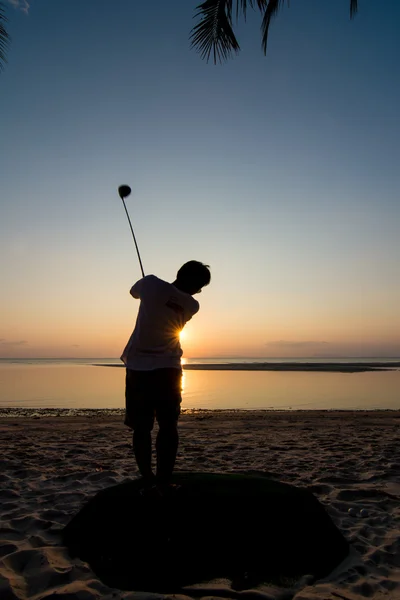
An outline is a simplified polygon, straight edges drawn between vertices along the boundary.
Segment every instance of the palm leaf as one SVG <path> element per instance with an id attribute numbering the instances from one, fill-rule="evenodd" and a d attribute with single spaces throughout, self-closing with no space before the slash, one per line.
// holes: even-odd
<path id="1" fill-rule="evenodd" d="M 350 18 L 353 18 L 357 12 L 358 8 L 358 1 L 356 0 L 350 0 Z"/>
<path id="2" fill-rule="evenodd" d="M 197 12 L 195 16 L 201 18 L 200 22 L 193 28 L 190 38 L 192 47 L 195 47 L 200 53 L 202 58 L 209 60 L 212 52 L 214 63 L 225 60 L 234 52 L 238 52 L 240 48 L 232 28 L 232 0 L 206 0 L 197 7 Z"/>
<path id="3" fill-rule="evenodd" d="M 7 61 L 6 59 L 6 55 L 9 45 L 10 41 L 10 37 L 8 33 L 5 28 L 4 23 L 6 23 L 7 19 L 5 15 L 4 7 L 3 3 L 0 3 L 0 70 L 4 69 L 4 65 Z"/>
<path id="4" fill-rule="evenodd" d="M 276 16 L 281 6 L 286 0 L 269 0 L 265 9 L 264 15 L 261 27 L 262 35 L 262 48 L 265 55 L 266 53 L 267 45 L 269 29 L 272 18 Z"/>
<path id="5" fill-rule="evenodd" d="M 277 15 L 280 7 L 284 4 L 285 0 L 267 0 L 267 5 L 265 9 L 264 15 L 261 28 L 262 32 L 262 47 L 265 55 L 266 53 L 267 45 L 269 29 L 270 24 L 273 17 Z M 358 6 L 358 0 L 350 0 L 350 18 L 353 18 L 357 12 Z M 263 10 L 261 4 L 263 4 L 261 0 L 259 0 L 258 3 L 260 10 Z"/>
<path id="6" fill-rule="evenodd" d="M 233 0 L 206 0 L 197 7 L 196 17 L 200 17 L 201 21 L 193 28 L 190 38 L 192 47 L 196 48 L 208 62 L 212 52 L 214 62 L 225 60 L 234 52 L 239 53 L 240 47 L 233 30 L 232 21 L 232 10 Z M 236 18 L 242 13 L 246 20 L 248 6 L 253 9 L 258 8 L 263 15 L 261 28 L 262 34 L 262 50 L 266 53 L 269 30 L 272 19 L 277 15 L 285 0 L 236 0 Z M 350 0 L 350 17 L 353 18 L 357 12 L 358 6 L 358 0 Z"/>
<path id="7" fill-rule="evenodd" d="M 253 10 L 255 7 L 255 3 L 261 12 L 262 11 L 265 10 L 266 6 L 267 6 L 268 0 L 236 0 L 236 17 L 238 20 L 239 12 L 239 8 L 243 14 L 245 20 L 246 20 L 247 12 L 247 3 Z"/>

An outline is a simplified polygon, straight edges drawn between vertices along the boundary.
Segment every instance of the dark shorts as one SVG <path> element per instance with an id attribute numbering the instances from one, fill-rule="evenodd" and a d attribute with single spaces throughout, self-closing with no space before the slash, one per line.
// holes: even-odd
<path id="1" fill-rule="evenodd" d="M 126 386 L 125 390 L 126 410 L 124 424 L 133 429 L 140 427 L 152 430 L 156 416 L 158 422 L 168 423 L 177 421 L 180 413 L 182 382 L 182 370 L 177 368 L 164 368 L 148 371 L 138 371 L 126 369 Z"/>

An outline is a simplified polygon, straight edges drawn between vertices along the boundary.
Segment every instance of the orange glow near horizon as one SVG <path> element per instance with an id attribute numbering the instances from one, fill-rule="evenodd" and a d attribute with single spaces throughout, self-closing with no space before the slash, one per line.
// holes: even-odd
<path id="1" fill-rule="evenodd" d="M 218 305 L 217 297 L 212 298 L 210 289 L 210 296 L 203 304 L 200 312 L 179 334 L 185 358 L 230 357 L 340 357 L 396 357 L 400 356 L 399 319 L 393 308 L 390 317 L 384 312 L 377 312 L 375 319 L 359 321 L 342 318 L 332 310 L 332 314 L 321 315 L 315 314 L 313 319 L 296 314 L 291 316 L 288 309 L 282 310 L 279 316 L 270 304 L 267 308 L 253 307 L 251 311 L 234 311 Z M 116 296 L 113 311 L 108 305 L 89 315 L 89 307 L 84 304 L 71 305 L 59 303 L 58 316 L 45 314 L 45 303 L 36 302 L 40 309 L 31 314 L 28 310 L 33 309 L 33 301 L 26 306 L 26 313 L 10 308 L 3 321 L 7 324 L 0 333 L 0 358 L 108 358 L 119 357 L 134 327 L 137 307 L 130 298 Z"/>
<path id="2" fill-rule="evenodd" d="M 400 121 L 398 117 L 400 37 L 394 24 L 400 16 L 400 1 L 391 1 L 389 11 L 364 10 L 350 28 L 343 17 L 333 18 L 332 2 L 320 2 L 320 18 L 332 26 L 327 44 L 314 39 L 317 2 L 308 2 L 284 16 L 275 34 L 280 41 L 265 58 L 261 57 L 252 26 L 239 28 L 244 55 L 216 70 L 187 49 L 192 9 L 189 2 L 176 2 L 164 10 L 160 29 L 175 32 L 180 43 L 165 44 L 165 36 L 154 34 L 153 5 L 148 2 L 107 2 L 108 11 L 92 9 L 100 3 L 79 1 L 79 18 L 75 18 L 77 2 L 47 2 L 43 19 L 33 8 L 29 27 L 21 9 L 14 13 L 10 30 L 17 41 L 4 77 L 1 167 L 0 230 L 1 291 L 0 298 L 0 358 L 119 358 L 134 328 L 140 303 L 129 291 L 144 273 L 173 284 L 181 267 L 192 259 L 210 266 L 211 280 L 192 296 L 199 310 L 182 330 L 182 316 L 174 315 L 168 335 L 188 358 L 275 358 L 400 357 L 400 202 L 399 153 Z M 117 187 L 122 184 L 133 186 L 126 206 L 140 253 L 141 266 Z M 110 37 L 106 62 L 99 64 L 99 35 L 106 30 Z M 363 98 L 353 119 L 346 98 Z M 71 36 L 74 40 L 74 67 L 65 59 Z M 10 9 L 39 3 L 8 0 Z M 376 48 L 372 68 L 369 48 L 372 31 Z M 313 37 L 313 43 L 299 43 L 299 31 Z M 39 83 L 30 65 L 42 65 Z M 108 26 L 114 22 L 135 35 L 121 37 L 121 27 Z M 355 60 L 341 60 L 344 48 Z M 137 47 L 140 51 L 140 69 L 135 62 Z M 42 66 L 44 48 L 51 49 Z M 217 102 L 227 110 L 213 110 Z M 154 328 L 164 327 L 155 317 Z M 67 18 L 69 37 L 64 34 Z"/>

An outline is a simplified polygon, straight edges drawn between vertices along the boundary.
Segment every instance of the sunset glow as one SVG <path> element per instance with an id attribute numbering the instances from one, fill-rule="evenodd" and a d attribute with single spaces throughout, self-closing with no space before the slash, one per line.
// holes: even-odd
<path id="1" fill-rule="evenodd" d="M 295 3 L 276 20 L 266 58 L 259 50 L 258 26 L 249 22 L 238 31 L 243 52 L 225 65 L 206 64 L 187 45 L 195 4 L 159 5 L 156 20 L 150 4 L 121 1 L 105 12 L 90 0 L 76 7 L 76 3 L 33 2 L 27 15 L 10 8 L 9 28 L 13 41 L 7 67 L 1 75 L 0 109 L 2 114 L 0 248 L 2 281 L 0 339 L 0 357 L 119 357 L 134 327 L 139 304 L 128 292 L 141 275 L 137 254 L 117 190 L 122 183 L 132 185 L 132 193 L 126 200 L 146 273 L 173 282 L 180 266 L 188 260 L 197 259 L 211 266 L 212 283 L 195 296 L 202 307 L 180 335 L 185 357 L 230 356 L 257 357 L 400 356 L 400 241 L 399 119 L 400 89 L 398 74 L 400 3 L 391 2 L 387 11 L 366 4 L 353 21 L 338 16 L 336 3 Z M 104 30 L 111 33 L 105 63 L 99 50 Z M 73 39 L 73 60 L 65 60 Z M 174 43 L 164 43 L 166 30 Z"/>

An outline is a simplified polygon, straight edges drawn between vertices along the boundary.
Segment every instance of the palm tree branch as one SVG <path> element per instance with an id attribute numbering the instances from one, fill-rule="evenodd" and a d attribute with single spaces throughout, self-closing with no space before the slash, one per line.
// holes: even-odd
<path id="1" fill-rule="evenodd" d="M 218 60 L 225 60 L 234 52 L 239 52 L 240 48 L 234 33 L 232 25 L 232 8 L 233 0 L 206 0 L 197 7 L 196 17 L 200 17 L 201 21 L 194 27 L 191 33 L 192 46 L 198 49 L 202 57 L 208 60 L 213 52 L 214 63 Z M 263 14 L 261 29 L 262 33 L 262 50 L 266 53 L 270 25 L 272 20 L 278 13 L 285 0 L 236 0 L 236 19 L 241 12 L 246 20 L 248 6 L 253 9 L 258 8 Z M 350 19 L 356 15 L 358 8 L 358 0 L 350 0 Z"/>
<path id="2" fill-rule="evenodd" d="M 196 48 L 200 53 L 202 58 L 206 58 L 207 63 L 212 52 L 214 63 L 225 60 L 231 55 L 233 51 L 238 52 L 240 48 L 232 28 L 232 0 L 206 0 L 197 7 L 197 12 L 195 16 L 201 18 L 200 22 L 193 28 L 190 36 L 191 42 L 191 46 Z"/>
<path id="3" fill-rule="evenodd" d="M 236 0 L 236 18 L 238 19 L 239 14 L 240 10 L 243 14 L 245 21 L 247 14 L 247 3 L 253 10 L 256 4 L 260 11 L 264 11 L 268 3 L 268 0 Z"/>
<path id="4" fill-rule="evenodd" d="M 264 54 L 266 54 L 268 38 L 270 24 L 272 19 L 276 16 L 280 8 L 284 4 L 285 0 L 269 0 L 265 9 L 264 16 L 262 22 L 261 28 L 262 34 L 262 47 Z"/>
<path id="5" fill-rule="evenodd" d="M 4 25 L 7 21 L 5 14 L 4 7 L 3 3 L 0 3 L 0 70 L 4 69 L 4 64 L 7 62 L 6 55 L 11 39 Z"/>
<path id="6" fill-rule="evenodd" d="M 358 1 L 356 0 L 350 0 L 350 18 L 353 18 L 357 12 L 358 8 Z"/>

